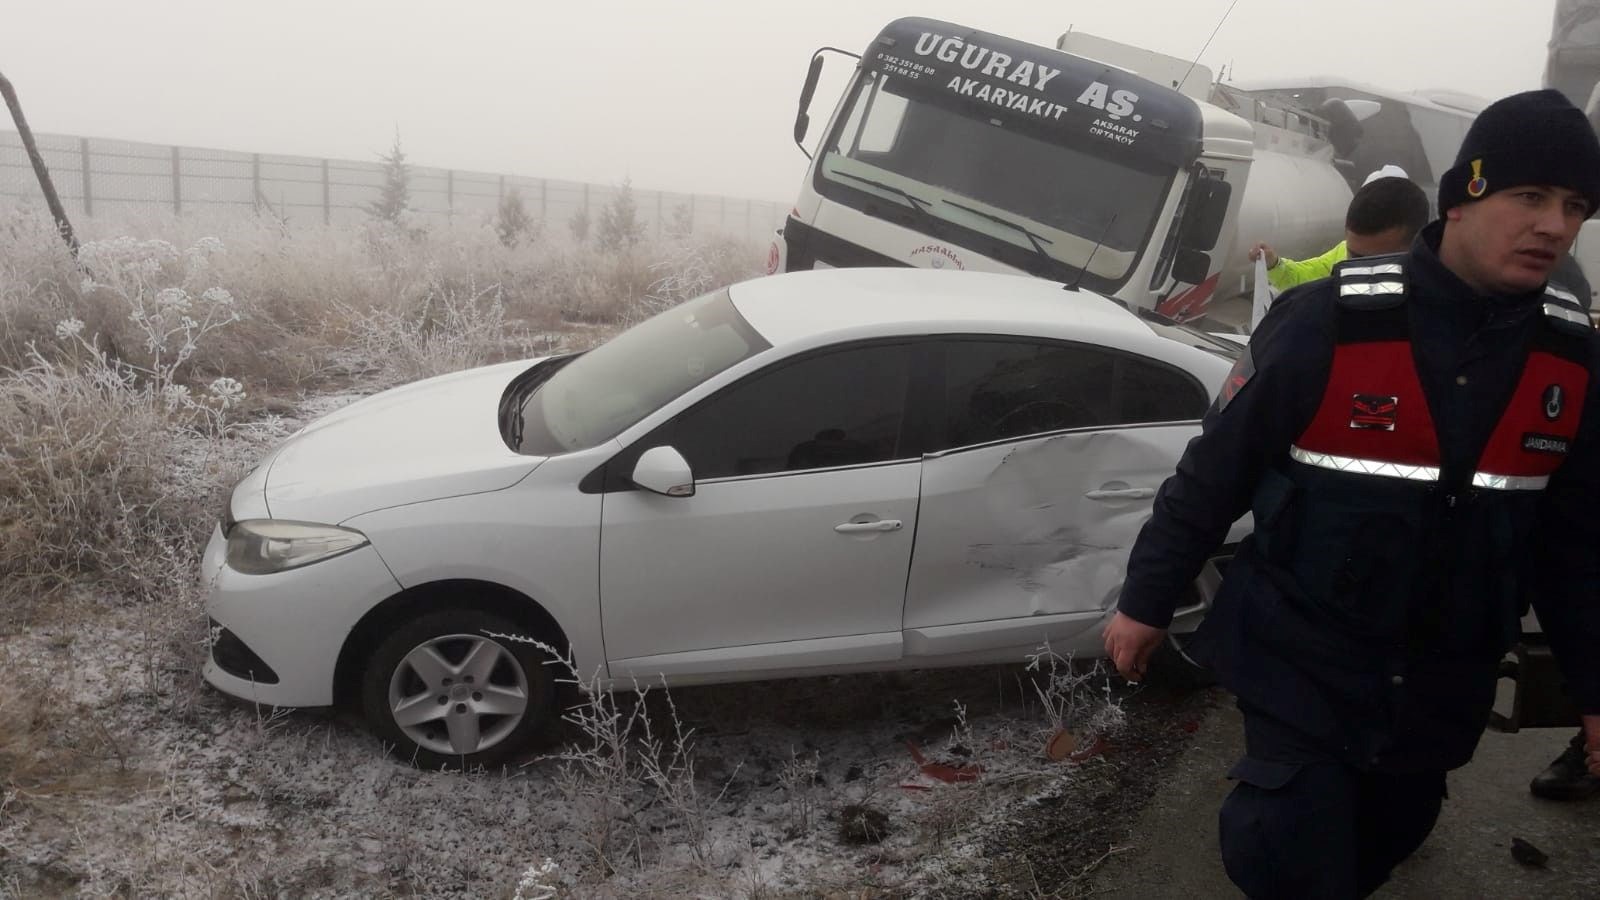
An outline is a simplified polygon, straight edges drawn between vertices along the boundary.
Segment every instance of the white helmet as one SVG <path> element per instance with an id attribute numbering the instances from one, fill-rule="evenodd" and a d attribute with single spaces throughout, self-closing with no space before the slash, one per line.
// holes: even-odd
<path id="1" fill-rule="evenodd" d="M 1363 183 L 1363 187 L 1383 178 L 1393 177 L 1404 178 L 1409 178 L 1408 173 L 1398 165 L 1388 164 L 1377 170 L 1369 174 Z"/>

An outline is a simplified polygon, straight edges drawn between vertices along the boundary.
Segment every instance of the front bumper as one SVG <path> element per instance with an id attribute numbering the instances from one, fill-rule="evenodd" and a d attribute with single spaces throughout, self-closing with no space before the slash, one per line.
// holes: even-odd
<path id="1" fill-rule="evenodd" d="M 335 671 L 341 649 L 355 625 L 370 610 L 400 590 L 400 586 L 371 545 L 320 562 L 272 575 L 244 575 L 226 566 L 226 540 L 219 526 L 214 530 L 203 558 L 202 573 L 210 589 L 205 610 L 212 621 L 213 646 L 204 669 L 205 681 L 226 694 L 262 705 L 293 707 L 326 706 L 333 704 Z"/>

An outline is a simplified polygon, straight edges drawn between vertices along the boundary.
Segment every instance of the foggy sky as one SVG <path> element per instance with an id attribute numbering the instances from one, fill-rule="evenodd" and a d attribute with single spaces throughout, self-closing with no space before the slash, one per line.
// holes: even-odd
<path id="1" fill-rule="evenodd" d="M 792 201 L 807 162 L 790 138 L 798 93 L 812 50 L 829 44 L 860 52 L 886 22 L 904 15 L 932 16 L 1048 46 L 1068 27 L 1190 59 L 1198 52 L 1232 0 L 1100 0 L 1096 2 L 816 0 L 785 2 L 670 0 L 460 0 L 450 3 L 397 0 L 71 0 L 0 0 L 0 70 L 15 84 L 34 130 L 246 151 L 374 159 L 398 131 L 411 162 L 452 168 L 609 183 L 630 177 L 636 187 Z M 1227 63 L 1240 80 L 1301 75 L 1336 75 L 1399 90 L 1446 86 L 1491 98 L 1539 86 L 1555 0 L 1242 0 L 1200 61 L 1214 70 Z M 834 57 L 812 110 L 814 138 L 830 113 L 848 66 Z"/>

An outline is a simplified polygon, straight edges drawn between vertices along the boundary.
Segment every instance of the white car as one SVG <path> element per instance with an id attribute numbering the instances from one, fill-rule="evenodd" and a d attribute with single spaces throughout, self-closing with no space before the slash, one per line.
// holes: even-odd
<path id="1" fill-rule="evenodd" d="M 605 688 L 651 683 L 683 684 L 1020 660 L 1043 644 L 1084 657 L 1102 656 L 1100 628 L 1116 601 L 1132 540 L 1227 373 L 1237 346 L 1141 317 L 1102 297 L 1030 277 L 900 269 L 790 273 L 734 285 L 660 314 L 587 353 L 479 368 L 386 391 L 312 423 L 270 454 L 238 485 L 204 558 L 214 639 L 206 679 L 228 695 L 280 707 L 356 704 L 398 756 L 431 766 L 487 763 L 522 750 L 555 712 L 552 667 L 527 636 L 558 650 Z M 1211 571 L 1173 631 L 1192 631 L 1207 602 Z"/>

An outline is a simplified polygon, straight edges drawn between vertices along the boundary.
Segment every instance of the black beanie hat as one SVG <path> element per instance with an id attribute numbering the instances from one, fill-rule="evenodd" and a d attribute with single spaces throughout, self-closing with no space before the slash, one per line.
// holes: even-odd
<path id="1" fill-rule="evenodd" d="M 1441 217 L 1453 207 L 1504 189 L 1530 185 L 1547 185 L 1571 189 L 1587 199 L 1591 216 L 1600 211 L 1600 141 L 1584 114 L 1557 91 L 1548 89 L 1511 95 L 1490 105 L 1473 122 L 1459 150 L 1454 166 L 1441 177 L 1438 204 Z"/>

